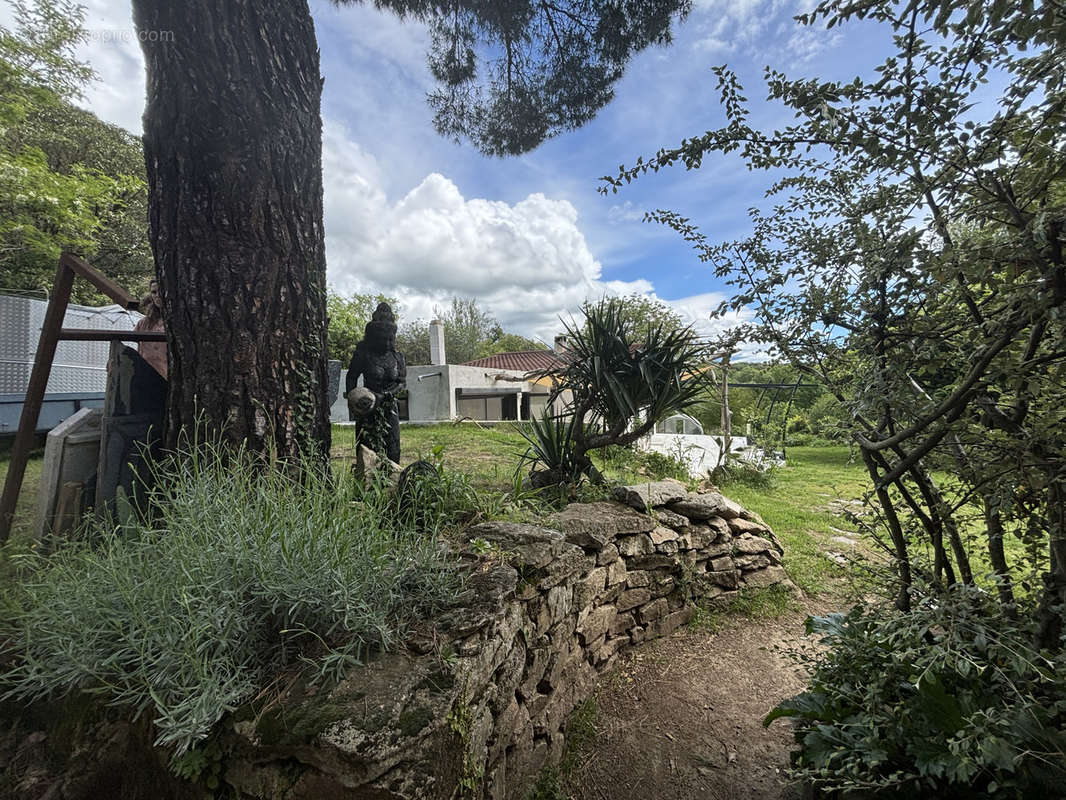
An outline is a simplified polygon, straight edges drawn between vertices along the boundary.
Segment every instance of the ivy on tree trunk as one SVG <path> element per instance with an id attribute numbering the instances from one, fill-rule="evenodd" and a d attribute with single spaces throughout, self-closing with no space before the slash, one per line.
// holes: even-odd
<path id="1" fill-rule="evenodd" d="M 232 443 L 244 441 L 254 450 L 275 451 L 282 458 L 328 459 L 330 433 L 326 395 L 326 315 L 319 60 L 313 22 L 304 0 L 133 0 L 134 19 L 141 36 L 148 74 L 144 134 L 152 245 L 164 301 L 170 362 L 170 384 L 167 442 L 174 446 L 181 431 L 201 421 Z"/>

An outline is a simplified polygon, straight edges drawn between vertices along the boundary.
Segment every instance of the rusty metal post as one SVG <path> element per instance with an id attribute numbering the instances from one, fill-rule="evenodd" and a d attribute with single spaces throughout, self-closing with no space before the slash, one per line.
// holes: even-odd
<path id="1" fill-rule="evenodd" d="M 729 405 L 729 392 L 728 373 L 733 350 L 729 350 L 724 355 L 722 361 L 722 380 L 721 389 L 722 393 L 721 408 L 721 417 L 722 451 L 721 464 L 728 464 L 731 450 L 731 423 L 732 415 Z"/>
<path id="2" fill-rule="evenodd" d="M 0 504 L 0 542 L 6 541 L 9 536 L 24 475 L 59 338 L 60 332 L 70 298 L 74 275 L 73 271 L 61 257 L 44 321 L 18 429 L 12 451 Z"/>

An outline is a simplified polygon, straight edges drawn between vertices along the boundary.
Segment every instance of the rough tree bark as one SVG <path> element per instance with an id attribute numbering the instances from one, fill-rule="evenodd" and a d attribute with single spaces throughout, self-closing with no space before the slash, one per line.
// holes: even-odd
<path id="1" fill-rule="evenodd" d="M 144 141 L 149 190 L 151 240 L 165 307 L 170 363 L 170 387 L 167 441 L 171 445 L 199 416 L 230 443 L 246 440 L 251 450 L 275 451 L 283 458 L 327 459 L 330 433 L 326 397 L 325 249 L 323 231 L 319 60 L 313 22 L 305 0 L 133 0 L 134 19 L 141 36 L 148 74 Z"/>

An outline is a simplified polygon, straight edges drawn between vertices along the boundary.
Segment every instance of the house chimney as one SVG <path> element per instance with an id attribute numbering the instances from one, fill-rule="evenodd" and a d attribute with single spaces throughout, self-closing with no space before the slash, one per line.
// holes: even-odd
<path id="1" fill-rule="evenodd" d="M 557 334 L 554 338 L 554 350 L 557 355 L 563 355 L 568 349 L 566 334 Z"/>
<path id="2" fill-rule="evenodd" d="M 434 318 L 429 325 L 430 351 L 430 361 L 431 365 L 442 365 L 446 364 L 444 329 L 442 322 Z"/>

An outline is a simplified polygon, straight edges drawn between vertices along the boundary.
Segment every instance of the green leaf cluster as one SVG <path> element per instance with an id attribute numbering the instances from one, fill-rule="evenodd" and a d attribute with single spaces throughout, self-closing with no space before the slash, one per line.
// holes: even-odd
<path id="1" fill-rule="evenodd" d="M 873 72 L 847 80 L 794 77 L 768 67 L 764 75 L 769 98 L 791 115 L 791 122 L 769 131 L 752 125 L 739 76 L 725 66 L 714 68 L 725 123 L 605 179 L 603 191 L 616 191 L 635 177 L 676 163 L 694 168 L 725 153 L 768 175 L 766 201 L 749 210 L 751 233 L 733 242 L 714 243 L 677 211 L 660 211 L 650 216 L 678 231 L 735 291 L 726 307 L 751 309 L 756 321 L 742 333 L 770 345 L 776 355 L 826 388 L 839 405 L 819 410 L 850 435 L 874 485 L 868 497 L 878 514 L 867 530 L 889 554 L 894 572 L 881 584 L 903 616 L 857 612 L 833 635 L 828 662 L 816 669 L 811 690 L 782 711 L 801 719 L 800 775 L 850 796 L 883 796 L 900 790 L 940 797 L 1039 797 L 1060 795 L 1063 778 L 1063 652 L 1066 647 L 1066 196 L 1066 11 L 1061 2 L 824 0 L 796 19 L 804 26 L 868 26 L 891 35 L 890 54 Z"/>
<path id="2" fill-rule="evenodd" d="M 84 9 L 66 0 L 39 0 L 33 3 L 21 1 L 14 3 L 19 24 L 16 30 L 0 29 L 0 275 L 0 289 L 48 292 L 61 250 L 71 250 L 89 259 L 97 268 L 135 291 L 146 287 L 153 268 L 147 233 L 147 197 L 142 148 L 136 138 L 72 104 L 94 74 L 73 55 L 83 36 Z M 97 301 L 101 297 L 88 287 L 76 283 L 74 297 L 80 301 Z"/>
<path id="3" fill-rule="evenodd" d="M 513 333 L 506 332 L 492 315 L 480 306 L 476 298 L 465 298 L 453 296 L 448 307 L 436 309 L 436 318 L 442 322 L 444 329 L 446 358 L 449 364 L 459 364 L 500 353 L 541 349 L 547 349 L 544 344 Z M 430 364 L 429 335 L 429 325 L 425 320 L 419 319 L 402 323 L 397 336 L 397 349 L 405 355 L 408 364 Z"/>
<path id="4" fill-rule="evenodd" d="M 354 293 L 346 297 L 332 290 L 327 290 L 326 309 L 328 323 L 327 334 L 327 358 L 340 360 L 345 367 L 350 360 L 357 344 L 363 339 L 366 325 L 372 318 L 374 311 L 379 303 L 386 302 L 395 310 L 398 306 L 397 300 L 382 294 L 372 294 Z"/>
<path id="5" fill-rule="evenodd" d="M 871 477 L 881 525 L 897 571 L 896 603 L 906 609 L 915 596 L 915 574 L 929 572 L 936 588 L 990 581 L 1007 608 L 1022 594 L 1040 594 L 1041 644 L 1059 648 L 1066 614 L 1066 302 L 1066 12 L 1058 2 L 980 3 L 958 0 L 919 3 L 882 0 L 860 4 L 826 0 L 798 19 L 804 26 L 874 26 L 891 34 L 891 54 L 872 73 L 845 80 L 793 77 L 769 67 L 764 73 L 769 99 L 791 114 L 791 123 L 769 131 L 752 125 L 739 76 L 723 65 L 715 70 L 725 124 L 604 179 L 603 191 L 614 191 L 644 173 L 675 164 L 693 168 L 725 153 L 768 175 L 766 202 L 750 210 L 751 232 L 736 241 L 713 244 L 689 219 L 669 210 L 650 215 L 678 231 L 736 292 L 725 307 L 750 309 L 755 321 L 742 334 L 769 344 L 776 355 L 826 388 L 838 404 L 820 409 L 821 416 L 853 439 Z"/>
<path id="6" fill-rule="evenodd" d="M 812 673 L 808 690 L 782 703 L 764 719 L 765 725 L 782 716 L 795 720 L 795 740 L 801 745 L 793 760 L 793 776 L 825 790 L 875 797 L 889 791 L 931 798 L 1003 798 L 1056 796 L 1066 778 L 1066 665 L 1061 654 L 1055 657 L 1034 649 L 1032 617 L 1009 617 L 981 590 L 959 586 L 948 597 L 926 600 L 907 614 L 886 613 L 884 609 L 858 607 L 849 613 L 808 619 L 808 632 L 819 636 L 825 650 L 795 654 Z"/>
<path id="7" fill-rule="evenodd" d="M 576 421 L 563 428 L 559 422 L 547 429 L 555 440 L 564 434 L 574 452 L 564 460 L 598 483 L 603 480 L 587 453 L 613 445 L 628 446 L 650 432 L 658 421 L 695 404 L 710 384 L 711 374 L 705 367 L 708 354 L 705 344 L 692 327 L 678 327 L 668 318 L 641 329 L 628 311 L 625 298 L 606 297 L 595 303 L 585 303 L 583 322 L 565 321 L 567 349 L 560 363 L 537 374 L 553 381 L 550 406 L 569 395 L 565 413 Z"/>
<path id="8" fill-rule="evenodd" d="M 582 423 L 575 415 L 554 413 L 550 407 L 545 407 L 539 417 L 533 417 L 524 425 L 514 427 L 528 444 L 526 451 L 522 454 L 516 467 L 516 477 L 527 464 L 535 471 L 533 482 L 536 487 L 552 485 L 577 485 L 583 478 L 583 471 L 575 456 L 576 445 L 575 430 Z"/>

